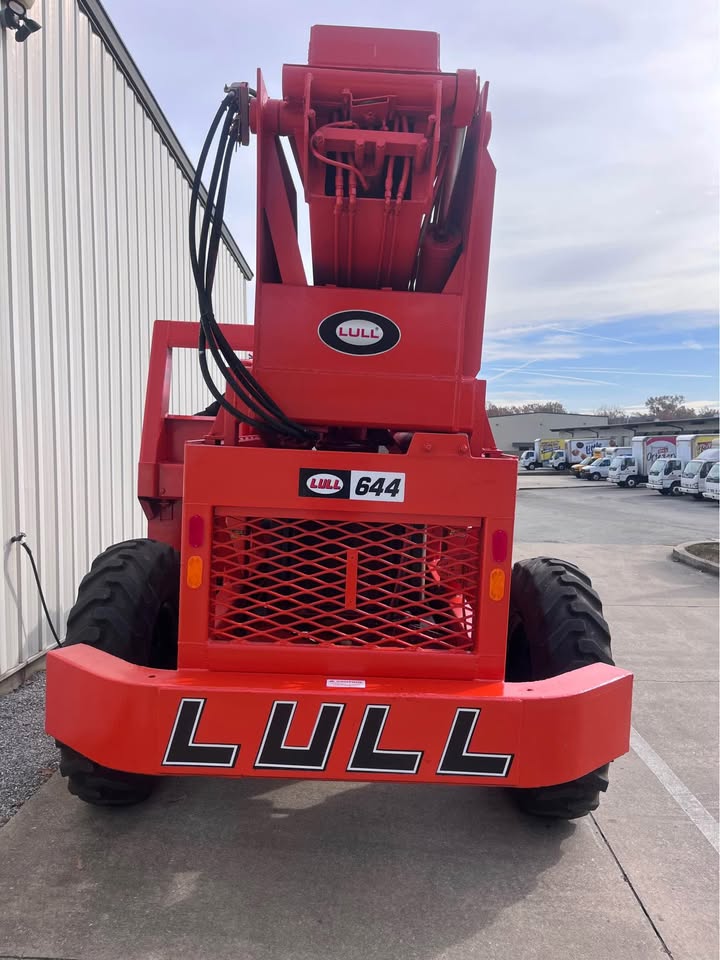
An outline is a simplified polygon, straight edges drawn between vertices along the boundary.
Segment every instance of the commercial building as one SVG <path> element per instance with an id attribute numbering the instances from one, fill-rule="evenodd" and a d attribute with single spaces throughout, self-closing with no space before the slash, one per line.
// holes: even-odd
<path id="1" fill-rule="evenodd" d="M 588 436 L 606 439 L 608 445 L 629 445 L 634 436 L 659 435 L 704 434 L 718 434 L 720 425 L 718 417 L 691 417 L 672 419 L 638 420 L 593 427 L 587 430 Z M 550 435 L 556 435 L 561 438 L 570 438 L 583 435 L 584 429 L 568 421 L 571 418 L 565 418 L 566 422 L 563 426 L 552 428 Z"/>
<path id="2" fill-rule="evenodd" d="M 541 437 L 551 437 L 568 426 L 579 431 L 587 431 L 587 436 L 594 436 L 594 429 L 608 425 L 608 416 L 540 413 L 516 414 L 490 418 L 490 424 L 496 444 L 500 450 L 510 454 L 518 455 L 524 450 L 532 447 L 535 439 Z"/>
<path id="3" fill-rule="evenodd" d="M 79 583 L 97 553 L 112 543 L 144 533 L 143 516 L 135 500 L 136 470 L 151 327 L 154 319 L 197 320 L 197 306 L 185 241 L 193 167 L 98 0 L 46 0 L 32 9 L 43 29 L 17 44 L 11 29 L 0 29 L 0 324 L 4 348 L 0 354 L 0 521 L 4 554 L 0 606 L 0 680 L 38 658 L 51 643 L 28 557 L 10 538 L 23 531 L 34 552 L 52 617 L 61 635 Z M 225 228 L 217 272 L 215 307 L 223 322 L 246 321 L 246 281 L 252 274 L 230 233 Z M 209 402 L 192 350 L 175 366 L 172 399 L 174 411 L 192 413 Z"/>

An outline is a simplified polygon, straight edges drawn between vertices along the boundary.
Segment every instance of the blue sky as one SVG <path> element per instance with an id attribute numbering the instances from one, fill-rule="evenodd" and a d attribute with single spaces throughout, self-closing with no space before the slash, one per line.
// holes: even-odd
<path id="1" fill-rule="evenodd" d="M 440 33 L 443 69 L 474 68 L 489 82 L 493 125 L 491 150 L 498 172 L 485 343 L 481 374 L 488 380 L 488 398 L 496 403 L 554 399 L 582 412 L 610 402 L 633 411 L 651 394 L 680 393 L 692 404 L 718 403 L 718 124 L 720 105 L 717 66 L 718 22 L 716 0 L 557 0 L 550 5 L 516 0 L 392 3 L 367 0 L 350 19 L 338 4 L 317 0 L 299 4 L 270 0 L 257 4 L 155 0 L 104 0 L 105 6 L 191 158 L 195 160 L 226 82 L 253 78 L 261 65 L 271 95 L 279 95 L 282 62 L 305 62 L 311 24 L 337 23 L 435 30 Z M 255 163 L 252 149 L 238 154 L 225 218 L 251 264 L 254 260 Z"/>

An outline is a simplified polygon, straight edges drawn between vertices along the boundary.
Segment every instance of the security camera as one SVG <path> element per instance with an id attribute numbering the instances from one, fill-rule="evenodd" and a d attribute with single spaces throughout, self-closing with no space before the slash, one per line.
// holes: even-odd
<path id="1" fill-rule="evenodd" d="M 0 26 L 15 31 L 15 38 L 17 42 L 24 42 L 30 34 L 37 32 L 41 29 L 41 25 L 27 16 L 27 12 L 33 5 L 36 0 L 4 0 L 4 7 L 0 14 Z"/>

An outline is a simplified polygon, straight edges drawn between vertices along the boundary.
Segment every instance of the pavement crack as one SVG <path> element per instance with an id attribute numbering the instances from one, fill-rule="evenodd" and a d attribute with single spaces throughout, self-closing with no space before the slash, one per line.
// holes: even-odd
<path id="1" fill-rule="evenodd" d="M 673 954 L 649 912 L 642 899 L 624 868 L 607 837 L 603 831 L 594 815 L 591 813 L 590 818 L 616 864 L 624 881 L 628 886 L 652 929 L 663 951 L 670 960 L 673 960 Z"/>

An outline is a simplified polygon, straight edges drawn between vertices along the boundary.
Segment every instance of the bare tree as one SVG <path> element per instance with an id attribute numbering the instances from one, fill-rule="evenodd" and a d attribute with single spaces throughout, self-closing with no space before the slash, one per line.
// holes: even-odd
<path id="1" fill-rule="evenodd" d="M 626 411 L 621 407 L 609 404 L 599 407 L 594 411 L 595 415 L 608 417 L 608 423 L 617 423 L 626 421 L 628 418 Z"/>
<path id="2" fill-rule="evenodd" d="M 529 403 L 521 405 L 496 405 L 490 402 L 487 406 L 487 413 L 489 417 L 498 417 L 521 414 L 547 413 L 556 414 L 566 414 L 568 412 L 562 403 L 553 401 L 543 402 Z"/>

